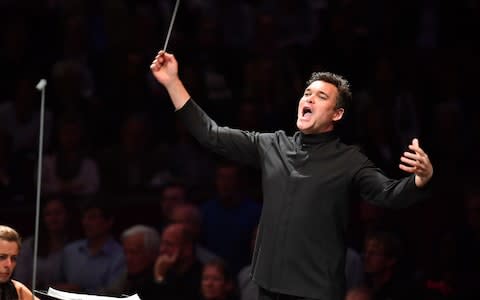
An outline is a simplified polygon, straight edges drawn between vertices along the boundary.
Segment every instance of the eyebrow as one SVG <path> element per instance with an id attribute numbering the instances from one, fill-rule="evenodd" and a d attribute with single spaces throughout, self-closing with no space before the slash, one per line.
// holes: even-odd
<path id="1" fill-rule="evenodd" d="M 321 90 L 320 90 L 316 93 L 318 94 L 322 94 L 328 97 L 329 97 L 329 95 L 323 91 Z M 307 91 L 312 92 L 311 88 L 309 87 L 308 87 L 304 90 Z"/>

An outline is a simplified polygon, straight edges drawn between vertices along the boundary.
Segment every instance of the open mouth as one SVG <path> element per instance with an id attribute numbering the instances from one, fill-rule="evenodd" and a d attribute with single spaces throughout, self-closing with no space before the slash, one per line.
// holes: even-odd
<path id="1" fill-rule="evenodd" d="M 312 111 L 310 107 L 303 107 L 302 112 L 302 117 L 310 117 L 312 115 Z"/>

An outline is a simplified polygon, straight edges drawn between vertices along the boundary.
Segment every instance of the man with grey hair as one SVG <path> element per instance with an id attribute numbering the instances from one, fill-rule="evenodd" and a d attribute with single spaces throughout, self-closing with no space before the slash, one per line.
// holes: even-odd
<path id="1" fill-rule="evenodd" d="M 160 237 L 158 232 L 155 228 L 141 224 L 128 227 L 121 235 L 121 239 L 126 260 L 127 268 L 126 272 L 114 283 L 101 292 L 102 294 L 116 296 L 129 295 L 137 293 L 141 299 L 147 299 L 145 287 L 153 282 L 153 268 L 155 260 L 158 255 L 160 244 Z"/>

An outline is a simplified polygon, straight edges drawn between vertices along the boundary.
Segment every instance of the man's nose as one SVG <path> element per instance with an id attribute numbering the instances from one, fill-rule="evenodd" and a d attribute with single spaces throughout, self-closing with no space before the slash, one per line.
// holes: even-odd
<path id="1" fill-rule="evenodd" d="M 4 260 L 4 264 L 3 264 L 5 268 L 11 269 L 11 268 L 13 264 L 13 262 L 11 258 L 8 258 Z"/>

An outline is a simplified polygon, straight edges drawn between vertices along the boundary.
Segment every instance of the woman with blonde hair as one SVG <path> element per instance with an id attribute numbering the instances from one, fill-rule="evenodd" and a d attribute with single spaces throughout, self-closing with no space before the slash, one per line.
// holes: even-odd
<path id="1" fill-rule="evenodd" d="M 32 292 L 22 283 L 11 278 L 16 266 L 16 262 L 21 246 L 21 238 L 17 231 L 10 227 L 2 225 L 0 225 L 0 299 L 5 300 L 26 300 L 33 299 Z M 35 297 L 35 299 L 39 299 Z"/>

